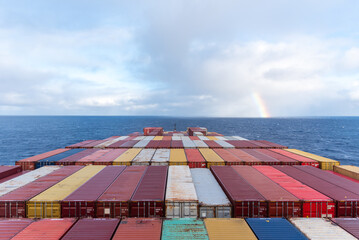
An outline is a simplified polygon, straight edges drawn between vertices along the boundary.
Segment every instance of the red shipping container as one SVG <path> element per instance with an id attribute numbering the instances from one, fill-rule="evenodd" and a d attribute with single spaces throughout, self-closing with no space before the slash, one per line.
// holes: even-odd
<path id="1" fill-rule="evenodd" d="M 52 240 L 57 240 L 61 238 L 72 226 L 76 221 L 76 219 L 70 218 L 66 218 L 62 219 L 42 219 L 38 221 L 33 222 L 27 227 L 13 238 L 13 240 L 37 240 L 41 239 Z"/>
<path id="2" fill-rule="evenodd" d="M 261 163 L 262 162 L 258 159 L 247 153 L 240 149 L 225 149 L 235 155 L 240 159 L 243 161 L 244 165 L 260 165 Z"/>
<path id="3" fill-rule="evenodd" d="M 252 149 L 243 149 L 241 150 L 251 155 L 256 158 L 260 161 L 262 165 L 279 165 L 280 163 L 280 161 L 264 154 L 257 151 L 258 150 Z"/>
<path id="4" fill-rule="evenodd" d="M 161 127 L 146 127 L 143 129 L 144 133 L 145 136 L 149 136 L 151 132 L 155 131 L 157 134 L 157 136 L 162 136 L 163 134 L 163 128 Z"/>
<path id="5" fill-rule="evenodd" d="M 267 149 L 256 149 L 256 151 L 257 151 L 268 156 L 273 158 L 279 161 L 283 165 L 300 165 L 300 162 L 296 160 L 286 156 L 280 154 L 269 150 Z"/>
<path id="6" fill-rule="evenodd" d="M 158 148 L 171 148 L 171 140 L 162 140 L 158 141 L 159 143 Z"/>
<path id="7" fill-rule="evenodd" d="M 129 202 L 141 179 L 143 175 L 147 168 L 146 166 L 128 166 L 122 173 L 106 190 L 97 200 L 96 215 L 98 217 L 107 217 L 111 218 L 120 217 L 129 217 Z"/>
<path id="8" fill-rule="evenodd" d="M 129 140 L 127 141 L 120 146 L 118 147 L 121 148 L 133 148 L 135 144 L 136 145 L 139 141 L 137 140 Z"/>
<path id="9" fill-rule="evenodd" d="M 67 146 L 65 147 L 68 148 L 80 148 L 84 145 L 86 145 L 92 142 L 96 141 L 98 140 L 87 140 L 74 144 Z"/>
<path id="10" fill-rule="evenodd" d="M 105 139 L 103 140 L 99 140 L 93 141 L 87 144 L 82 145 L 81 148 L 92 148 L 98 145 L 107 141 L 109 140 Z"/>
<path id="11" fill-rule="evenodd" d="M 213 140 L 204 140 L 204 141 L 208 146 L 208 147 L 212 149 L 213 148 L 223 148 L 223 146 L 222 146 Z"/>
<path id="12" fill-rule="evenodd" d="M 184 150 L 187 158 L 189 168 L 206 168 L 206 162 L 202 155 L 199 151 L 198 149 L 186 149 Z"/>
<path id="13" fill-rule="evenodd" d="M 254 140 L 249 140 L 247 141 L 257 146 L 257 148 L 264 148 L 268 149 L 266 148 L 271 148 L 268 144 L 262 143 L 258 141 Z"/>
<path id="14" fill-rule="evenodd" d="M 296 160 L 300 162 L 300 165 L 306 165 L 313 166 L 319 168 L 319 162 L 316 161 L 312 159 L 299 155 L 293 153 L 280 149 L 271 149 L 269 150 L 280 154 L 291 158 Z"/>
<path id="15" fill-rule="evenodd" d="M 91 165 L 93 164 L 95 160 L 100 158 L 106 154 L 111 150 L 109 149 L 99 149 L 99 150 L 80 159 L 75 162 L 75 165 Z"/>
<path id="16" fill-rule="evenodd" d="M 35 168 L 35 163 L 40 160 L 44 159 L 48 157 L 56 155 L 69 150 L 71 149 L 57 149 L 48 152 L 37 155 L 24 159 L 17 161 L 16 164 L 21 166 L 22 170 L 34 170 Z"/>
<path id="17" fill-rule="evenodd" d="M 325 170 L 325 171 L 335 175 L 339 176 L 343 178 L 345 178 L 349 180 L 354 182 L 359 183 L 359 180 L 355 179 L 349 177 L 336 172 L 334 172 L 330 170 Z M 1 184 L 1 180 L 0 182 Z"/>
<path id="18" fill-rule="evenodd" d="M 162 141 L 171 141 L 172 140 L 172 136 L 163 136 Z"/>
<path id="19" fill-rule="evenodd" d="M 183 143 L 181 140 L 172 140 L 171 143 L 171 148 L 184 148 Z"/>
<path id="20" fill-rule="evenodd" d="M 335 216 L 335 204 L 333 200 L 319 192 L 308 186 L 303 184 L 300 182 L 282 172 L 270 166 L 254 166 L 254 168 L 278 184 L 292 194 L 297 197 L 302 201 L 302 217 L 331 217 Z"/>
<path id="21" fill-rule="evenodd" d="M 121 219 L 95 218 L 93 219 L 81 219 L 77 221 L 74 225 L 65 235 L 61 240 L 69 240 L 74 239 L 78 240 L 82 239 L 87 240 L 107 240 L 111 239 Z"/>
<path id="22" fill-rule="evenodd" d="M 348 232 L 358 239 L 359 239 L 359 218 L 334 218 L 332 219 L 331 219 L 334 223 L 338 225 L 346 231 Z"/>
<path id="23" fill-rule="evenodd" d="M 214 176 L 233 205 L 233 209 L 234 217 L 266 217 L 268 212 L 267 205 L 264 197 L 254 188 L 237 173 L 232 167 L 228 166 L 211 166 L 211 170 Z"/>
<path id="24" fill-rule="evenodd" d="M 62 217 L 95 217 L 96 209 L 95 211 L 96 201 L 123 171 L 125 168 L 125 166 L 107 166 L 76 190 L 64 199 L 61 203 L 62 213 Z"/>
<path id="25" fill-rule="evenodd" d="M 162 220 L 157 218 L 124 218 L 121 222 L 116 231 L 112 239 L 113 240 L 144 240 L 142 239 L 151 240 L 157 240 L 161 239 L 162 227 Z"/>
<path id="26" fill-rule="evenodd" d="M 277 169 L 292 177 L 309 186 L 331 198 L 336 200 L 336 217 L 357 217 L 359 214 L 359 195 L 353 193 L 347 190 L 337 186 L 324 180 L 320 178 L 300 170 L 295 167 L 289 166 L 273 166 Z"/>
<path id="27" fill-rule="evenodd" d="M 160 142 L 163 140 L 152 140 L 144 147 L 147 148 L 159 148 Z"/>
<path id="28" fill-rule="evenodd" d="M 195 136 L 189 136 L 190 140 L 193 140 L 191 141 L 196 140 L 200 140 L 199 137 Z"/>
<path id="29" fill-rule="evenodd" d="M 5 240 L 10 239 L 27 227 L 27 226 L 33 222 L 33 220 L 31 219 L 1 219 L 0 222 L 0 240 Z"/>
<path id="30" fill-rule="evenodd" d="M 65 158 L 60 160 L 56 162 L 56 165 L 75 165 L 76 162 L 82 158 L 96 152 L 100 150 L 101 149 L 88 149 L 81 152 L 77 153 Z"/>
<path id="31" fill-rule="evenodd" d="M 232 145 L 236 148 L 245 149 L 249 149 L 258 148 L 258 146 L 254 144 L 247 140 L 227 140 L 229 141 L 225 141 Z"/>
<path id="32" fill-rule="evenodd" d="M 48 174 L 20 188 L 10 192 L 0 197 L 0 217 L 7 217 L 5 218 L 17 217 L 15 218 L 21 217 L 26 218 L 26 202 L 37 195 L 56 184 L 62 180 L 76 172 L 82 168 L 82 166 L 66 166 L 68 167 L 63 167 Z"/>
<path id="33" fill-rule="evenodd" d="M 214 149 L 214 150 L 226 163 L 224 164 L 229 165 L 244 165 L 244 161 L 243 161 L 238 157 L 226 149 Z"/>
<path id="34" fill-rule="evenodd" d="M 93 163 L 95 165 L 112 165 L 112 163 L 115 159 L 121 155 L 126 151 L 129 149 L 111 149 L 108 153 L 99 158 L 94 160 Z"/>
<path id="35" fill-rule="evenodd" d="M 0 183 L 2 183 L 10 180 L 14 178 L 22 175 L 27 173 L 31 171 L 32 170 L 24 170 L 26 171 L 22 171 L 7 177 L 0 179 Z"/>
<path id="36" fill-rule="evenodd" d="M 10 176 L 17 173 L 21 172 L 22 170 L 20 166 L 0 166 L 0 179 L 2 179 Z"/>
<path id="37" fill-rule="evenodd" d="M 262 174 L 254 168 L 250 166 L 232 166 L 235 171 L 243 178 L 263 196 L 268 202 L 268 217 L 301 217 L 301 204 L 300 199 L 296 197 L 274 182 L 267 177 Z"/>
<path id="38" fill-rule="evenodd" d="M 286 146 L 285 146 L 278 144 L 268 141 L 264 140 L 255 140 L 258 142 L 266 144 L 272 148 L 285 149 L 289 148 Z"/>
<path id="39" fill-rule="evenodd" d="M 148 166 L 148 167 L 142 179 L 133 195 L 131 199 L 130 206 L 130 217 L 164 217 L 164 208 L 165 194 L 167 178 L 168 166 Z"/>

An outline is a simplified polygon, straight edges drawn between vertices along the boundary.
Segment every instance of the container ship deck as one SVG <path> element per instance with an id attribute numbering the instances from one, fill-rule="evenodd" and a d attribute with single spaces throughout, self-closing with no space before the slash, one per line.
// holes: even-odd
<path id="1" fill-rule="evenodd" d="M 166 131 L 159 127 L 145 127 L 143 133 L 137 132 L 124 136 L 113 136 L 100 140 L 87 140 L 17 161 L 15 166 L 0 166 L 0 239 L 359 239 L 359 166 L 341 166 L 338 161 L 264 140 L 249 140 L 239 136 L 225 136 L 202 127 L 190 127 L 185 131 Z"/>

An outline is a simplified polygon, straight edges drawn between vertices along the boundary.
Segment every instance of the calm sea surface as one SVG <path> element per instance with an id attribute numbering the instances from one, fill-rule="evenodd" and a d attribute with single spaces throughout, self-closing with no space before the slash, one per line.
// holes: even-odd
<path id="1" fill-rule="evenodd" d="M 142 132 L 142 128 L 148 126 L 161 126 L 168 130 L 173 130 L 175 123 L 178 130 L 185 130 L 189 126 L 204 126 L 210 131 L 214 131 L 226 135 L 236 135 L 253 140 L 266 140 L 338 160 L 343 164 L 350 164 L 359 166 L 359 117 L 336 117 L 314 118 L 271 118 L 267 119 L 255 118 L 182 118 L 160 117 L 102 117 L 76 116 L 66 117 L 58 116 L 54 117 L 36 116 L 17 117 L 13 116 L 2 116 L 0 120 L 0 165 L 12 165 L 17 160 L 89 139 L 103 139 L 110 136 L 125 135 L 138 131 Z"/>

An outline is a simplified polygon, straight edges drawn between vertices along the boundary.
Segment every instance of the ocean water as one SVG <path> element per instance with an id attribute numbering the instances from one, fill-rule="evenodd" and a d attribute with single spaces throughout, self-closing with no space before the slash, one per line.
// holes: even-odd
<path id="1" fill-rule="evenodd" d="M 266 140 L 334 159 L 339 161 L 343 164 L 350 164 L 359 166 L 359 117 L 286 118 L 183 118 L 161 117 L 115 117 L 83 116 L 0 116 L 0 165 L 13 165 L 15 161 L 38 154 L 85 140 L 94 139 L 102 139 L 112 136 L 125 135 L 138 131 L 142 132 L 142 128 L 148 126 L 162 126 L 166 130 L 173 130 L 176 123 L 176 130 L 185 130 L 190 126 L 204 126 L 210 131 L 214 131 L 226 135 L 236 135 L 253 140 Z"/>

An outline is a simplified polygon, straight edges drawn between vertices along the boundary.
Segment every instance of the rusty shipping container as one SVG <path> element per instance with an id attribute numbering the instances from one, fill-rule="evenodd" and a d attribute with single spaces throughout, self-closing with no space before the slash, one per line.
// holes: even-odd
<path id="1" fill-rule="evenodd" d="M 130 217 L 164 217 L 164 204 L 166 187 L 166 183 L 168 168 L 168 166 L 148 166 L 148 167 L 130 201 Z"/>
<path id="2" fill-rule="evenodd" d="M 301 204 L 300 199 L 284 189 L 276 183 L 258 171 L 254 168 L 250 166 L 232 166 L 234 170 L 252 186 L 267 200 L 268 206 L 268 217 L 301 217 Z"/>
<path id="3" fill-rule="evenodd" d="M 62 200 L 61 205 L 61 213 L 62 217 L 95 217 L 96 209 L 96 201 L 113 182 L 123 171 L 125 168 L 125 166 L 107 166 L 85 183 L 77 189 L 64 199 Z"/>
<path id="4" fill-rule="evenodd" d="M 254 166 L 254 168 L 278 184 L 292 194 L 297 197 L 302 201 L 302 217 L 331 217 L 335 216 L 336 209 L 334 201 L 330 198 L 310 187 L 304 184 L 280 171 L 276 169 L 271 166 Z"/>
<path id="5" fill-rule="evenodd" d="M 185 153 L 188 161 L 188 166 L 191 168 L 206 168 L 206 162 L 202 155 L 199 151 L 198 149 L 185 149 Z"/>
<path id="6" fill-rule="evenodd" d="M 116 231 L 112 239 L 113 240 L 144 240 L 142 239 L 151 240 L 157 240 L 161 239 L 162 227 L 162 219 L 156 218 L 124 218 L 121 222 Z"/>
<path id="7" fill-rule="evenodd" d="M 128 166 L 115 180 L 97 200 L 96 205 L 96 217 L 107 217 L 111 218 L 122 217 L 129 217 L 129 202 L 141 179 L 143 175 L 147 168 L 146 166 Z"/>
<path id="8" fill-rule="evenodd" d="M 10 218 L 13 217 L 19 218 L 20 217 L 26 218 L 26 202 L 30 199 L 34 197 L 59 182 L 82 168 L 81 166 L 66 166 L 68 167 L 63 167 L 52 172 L 34 181 L 29 183 L 24 186 L 13 191 L 0 197 L 0 217 Z"/>
<path id="9" fill-rule="evenodd" d="M 192 178 L 190 168 L 187 166 L 170 166 L 169 168 L 167 181 L 166 196 L 165 200 L 166 206 L 166 218 L 184 218 L 186 217 L 197 218 L 198 214 L 198 200 Z"/>
<path id="10" fill-rule="evenodd" d="M 277 169 L 292 177 L 309 186 L 331 198 L 336 201 L 336 217 L 355 217 L 359 216 L 359 195 L 353 193 L 345 189 L 339 187 L 320 178 L 300 170 L 295 167 L 289 166 L 273 166 Z"/>
<path id="11" fill-rule="evenodd" d="M 232 167 L 228 166 L 212 166 L 211 170 L 214 176 L 231 202 L 233 207 L 233 217 L 263 217 L 267 216 L 268 209 L 267 208 L 267 204 L 265 198 L 254 188 L 237 173 Z"/>
<path id="12" fill-rule="evenodd" d="M 111 239 L 121 219 L 98 218 L 91 219 L 81 219 L 76 222 L 73 226 L 60 240 L 70 240 L 74 239 L 79 240 L 83 239 L 84 240 L 107 240 Z"/>

